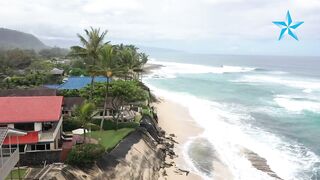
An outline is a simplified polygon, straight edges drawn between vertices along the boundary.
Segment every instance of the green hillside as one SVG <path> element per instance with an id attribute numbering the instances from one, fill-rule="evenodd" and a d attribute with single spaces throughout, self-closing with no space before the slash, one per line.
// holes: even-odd
<path id="1" fill-rule="evenodd" d="M 43 49 L 48 47 L 36 37 L 34 35 L 25 33 L 19 31 L 2 28 L 0 28 L 0 49 L 11 49 L 15 48 L 26 49 L 31 49 L 38 50 Z"/>

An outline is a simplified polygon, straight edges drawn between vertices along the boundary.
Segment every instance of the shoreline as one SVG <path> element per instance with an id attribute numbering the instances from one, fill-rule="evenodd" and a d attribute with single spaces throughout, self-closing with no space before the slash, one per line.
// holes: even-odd
<path id="1" fill-rule="evenodd" d="M 163 176 L 162 171 L 159 179 L 176 180 L 182 179 L 185 180 L 199 180 L 204 179 L 200 175 L 196 174 L 190 167 L 184 156 L 184 148 L 186 144 L 190 139 L 199 135 L 203 132 L 203 129 L 198 125 L 196 123 L 192 118 L 189 113 L 188 109 L 178 104 L 166 99 L 161 98 L 157 103 L 153 104 L 156 108 L 158 116 L 158 125 L 165 131 L 167 135 L 171 134 L 175 134 L 174 140 L 178 142 L 176 145 L 175 143 L 174 152 L 179 156 L 171 160 L 168 156 L 165 161 L 174 165 L 165 169 L 167 176 Z M 189 171 L 188 175 L 181 173 L 178 169 Z"/>
<path id="2" fill-rule="evenodd" d="M 173 163 L 173 166 L 165 168 L 167 176 L 163 176 L 162 172 L 160 172 L 160 180 L 193 180 L 208 179 L 204 176 L 200 175 L 200 172 L 194 168 L 192 163 L 187 156 L 186 149 L 186 145 L 191 142 L 191 143 L 198 142 L 206 138 L 200 136 L 204 130 L 203 128 L 199 126 L 193 118 L 192 118 L 188 109 L 182 105 L 167 99 L 159 98 L 159 102 L 153 104 L 156 108 L 158 116 L 158 125 L 165 131 L 167 136 L 172 134 L 176 135 L 172 138 L 178 143 L 174 147 L 174 152 L 178 157 L 171 159 L 167 156 L 164 162 L 169 163 Z M 272 178 L 281 180 L 282 178 L 277 175 L 270 167 L 266 159 L 262 157 L 258 154 L 251 150 L 244 148 L 241 154 L 252 164 L 252 167 L 264 173 Z M 219 180 L 230 180 L 234 179 L 234 177 L 227 166 L 220 160 L 219 156 L 216 152 L 212 152 L 212 156 L 215 158 L 212 161 L 212 177 L 207 177 Z M 179 170 L 190 172 L 187 175 Z M 196 141 L 192 141 L 195 137 Z M 214 151 L 214 147 L 212 146 L 212 147 Z"/>
<path id="3" fill-rule="evenodd" d="M 230 180 L 234 179 L 232 174 L 227 166 L 220 160 L 219 155 L 214 152 L 211 152 L 213 157 L 212 162 L 212 177 L 207 177 L 200 175 L 200 171 L 196 169 L 187 155 L 186 148 L 187 144 L 192 143 L 198 142 L 206 138 L 200 136 L 204 131 L 204 129 L 198 125 L 196 121 L 192 118 L 188 109 L 182 105 L 172 101 L 165 98 L 160 98 L 160 102 L 153 104 L 156 108 L 158 116 L 158 125 L 165 131 L 167 135 L 173 134 L 175 135 L 174 139 L 180 144 L 175 144 L 174 151 L 178 156 L 177 158 L 171 159 L 167 157 L 166 160 L 168 162 L 174 162 L 174 166 L 166 168 L 166 172 L 167 176 L 161 175 L 159 179 L 174 180 L 178 179 L 185 180 L 197 180 L 211 178 L 219 180 Z M 190 172 L 187 177 L 184 173 L 179 173 L 178 169 L 186 170 Z M 192 141 L 195 137 L 196 141 Z M 213 150 L 215 148 L 212 146 Z"/>

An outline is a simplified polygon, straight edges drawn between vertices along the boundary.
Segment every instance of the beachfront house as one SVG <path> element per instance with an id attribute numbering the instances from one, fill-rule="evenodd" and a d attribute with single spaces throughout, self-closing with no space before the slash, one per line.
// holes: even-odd
<path id="1" fill-rule="evenodd" d="M 14 148 L 18 146 L 21 153 L 24 153 L 38 151 L 47 151 L 59 149 L 61 148 L 61 144 L 62 122 L 63 118 L 61 113 L 63 100 L 63 97 L 59 96 L 26 96 L 24 97 L 20 96 L 18 97 L 0 97 L 0 126 L 7 128 L 15 129 L 26 132 L 25 135 L 17 138 L 13 136 L 11 142 L 7 137 L 3 143 L 4 145 L 13 144 Z"/>
<path id="2" fill-rule="evenodd" d="M 73 77 L 68 77 L 64 83 L 60 85 L 47 85 L 44 87 L 55 89 L 59 91 L 60 90 L 79 90 L 91 84 L 92 78 L 88 76 L 71 76 Z M 62 112 L 63 116 L 71 116 L 74 111 L 76 107 L 78 107 L 84 102 L 84 98 L 80 97 L 65 97 L 64 99 Z M 127 104 L 121 108 L 119 122 L 129 122 L 133 121 L 136 114 L 137 113 L 131 109 L 132 105 L 128 104 Z M 106 105 L 106 114 L 104 118 L 110 120 L 114 119 L 113 118 L 114 113 L 114 108 L 113 104 L 114 102 L 110 96 L 107 100 Z M 96 119 L 102 119 L 103 117 L 103 112 L 104 102 L 100 103 L 102 104 L 97 104 L 97 109 L 96 116 L 93 117 Z M 100 76 L 98 76 L 94 78 L 95 83 L 96 82 L 106 82 L 111 80 L 106 77 Z"/>
<path id="3" fill-rule="evenodd" d="M 72 116 L 73 113 L 76 107 L 79 107 L 85 100 L 84 98 L 80 97 L 65 97 L 63 103 L 63 108 L 62 112 L 63 116 L 68 117 Z M 131 105 L 127 104 L 121 109 L 121 114 L 119 120 L 119 122 L 129 122 L 133 121 L 135 116 L 136 116 L 137 111 L 133 111 L 131 107 Z M 114 113 L 114 108 L 112 102 L 113 98 L 109 97 L 106 102 L 106 110 L 105 119 L 110 120 L 114 119 L 113 118 Z M 92 118 L 97 119 L 102 119 L 104 110 L 103 108 L 105 103 L 101 102 L 103 103 L 97 104 L 97 110 L 96 115 Z"/>

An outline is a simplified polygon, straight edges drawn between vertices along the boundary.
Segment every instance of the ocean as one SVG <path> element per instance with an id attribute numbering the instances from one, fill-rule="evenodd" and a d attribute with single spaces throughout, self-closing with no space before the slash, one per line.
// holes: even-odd
<path id="1" fill-rule="evenodd" d="M 267 160 L 270 169 L 283 179 L 290 180 L 299 180 L 320 179 L 320 57 L 250 56 L 194 55 L 181 53 L 175 56 L 169 55 L 158 56 L 152 59 L 151 63 L 165 65 L 160 69 L 155 70 L 152 74 L 144 77 L 144 82 L 149 85 L 154 93 L 187 107 L 192 117 L 204 130 L 203 134 L 191 139 L 185 146 L 185 158 L 190 164 L 190 168 L 205 179 L 212 179 L 214 172 L 211 161 L 214 153 L 228 168 L 235 179 L 247 180 L 272 179 L 268 174 L 256 169 L 243 153 L 244 148 L 256 153 L 261 157 Z"/>

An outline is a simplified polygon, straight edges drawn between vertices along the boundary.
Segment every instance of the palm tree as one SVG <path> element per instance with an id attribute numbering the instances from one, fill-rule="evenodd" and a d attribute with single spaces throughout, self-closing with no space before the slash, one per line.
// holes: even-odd
<path id="1" fill-rule="evenodd" d="M 140 66 L 139 59 L 139 55 L 136 51 L 136 49 L 134 49 L 131 47 L 126 47 L 118 54 L 120 54 L 121 66 L 123 70 L 124 74 L 125 81 L 127 78 L 136 79 L 135 74 L 136 74 L 135 71 L 137 68 L 138 70 Z"/>
<path id="2" fill-rule="evenodd" d="M 134 70 L 137 74 L 138 72 L 138 79 L 140 79 L 139 76 L 141 77 L 141 81 L 142 81 L 143 65 L 144 65 L 148 62 L 149 58 L 148 60 L 148 55 L 147 55 L 144 53 L 140 53 L 139 56 L 138 68 L 137 68 Z"/>
<path id="3" fill-rule="evenodd" d="M 95 114 L 95 110 L 96 108 L 94 104 L 93 103 L 85 102 L 82 105 L 77 108 L 75 112 L 75 116 L 74 118 L 81 122 L 81 127 L 83 128 L 84 134 L 84 142 L 86 142 L 86 129 L 88 126 L 92 121 Z"/>
<path id="4" fill-rule="evenodd" d="M 82 46 L 72 46 L 71 49 L 71 55 L 77 56 L 81 57 L 85 59 L 88 66 L 87 68 L 91 76 L 91 90 L 90 99 L 92 98 L 92 94 L 94 83 L 94 77 L 96 76 L 95 71 L 95 67 L 98 59 L 99 53 L 104 45 L 110 43 L 108 42 L 104 43 L 104 39 L 108 31 L 104 31 L 100 33 L 100 28 L 96 29 L 95 29 L 91 27 L 90 31 L 86 29 L 84 30 L 86 35 L 86 37 L 83 36 L 79 34 L 76 35 L 79 37 Z"/>
<path id="5" fill-rule="evenodd" d="M 96 68 L 97 74 L 107 77 L 106 90 L 106 92 L 104 102 L 103 115 L 100 126 L 100 130 L 102 130 L 106 114 L 107 103 L 109 87 L 109 82 L 110 78 L 114 75 L 119 75 L 120 72 L 122 72 L 118 66 L 117 61 L 117 56 L 112 45 L 105 45 L 101 50 L 99 54 L 99 59 L 97 69 Z"/>

